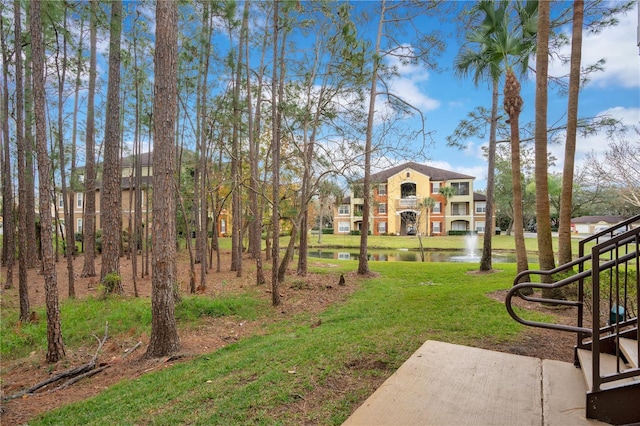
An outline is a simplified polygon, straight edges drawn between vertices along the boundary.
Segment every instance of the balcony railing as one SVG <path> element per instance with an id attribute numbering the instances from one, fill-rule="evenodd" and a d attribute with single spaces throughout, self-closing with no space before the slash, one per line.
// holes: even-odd
<path id="1" fill-rule="evenodd" d="M 396 208 L 398 209 L 415 208 L 418 206 L 418 197 L 414 196 L 411 196 L 402 198 L 394 200 L 396 201 Z"/>

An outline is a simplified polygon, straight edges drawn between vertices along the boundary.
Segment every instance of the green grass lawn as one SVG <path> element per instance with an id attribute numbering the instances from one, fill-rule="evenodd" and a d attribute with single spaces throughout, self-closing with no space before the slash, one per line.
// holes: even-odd
<path id="1" fill-rule="evenodd" d="M 398 249 L 405 248 L 411 250 L 419 250 L 419 241 L 417 236 L 368 236 L 368 248 L 373 249 Z M 339 235 L 328 234 L 322 235 L 321 243 L 318 243 L 318 235 L 311 235 L 309 239 L 309 248 L 337 247 L 360 247 L 360 236 L 348 235 Z M 466 246 L 465 236 L 439 236 L 435 237 L 422 237 L 422 242 L 424 249 L 458 250 L 464 250 Z M 514 236 L 497 235 L 492 237 L 492 250 L 505 251 L 511 251 L 515 250 Z M 525 238 L 525 243 L 528 252 L 538 252 L 538 243 L 537 238 Z M 578 239 L 572 239 L 572 251 L 575 256 L 578 252 Z M 483 247 L 483 236 L 479 235 L 476 241 L 478 250 Z M 558 237 L 553 237 L 553 248 L 557 253 L 558 245 Z M 281 240 L 285 242 L 289 240 Z"/>
<path id="2" fill-rule="evenodd" d="M 516 265 L 500 264 L 502 271 L 492 274 L 467 274 L 478 265 L 449 263 L 378 262 L 370 264 L 371 269 L 379 274 L 376 278 L 349 280 L 348 285 L 357 286 L 355 293 L 346 301 L 332 306 L 320 316 L 323 322 L 317 327 L 311 327 L 312 318 L 307 314 L 265 325 L 265 334 L 242 340 L 199 358 L 113 386 L 94 398 L 53 411 L 30 423 L 35 425 L 68 424 L 80 425 L 145 424 L 163 425 L 186 424 L 203 425 L 222 424 L 341 424 L 355 407 L 369 395 L 379 383 L 396 369 L 427 339 L 470 345 L 514 340 L 522 331 L 522 327 L 510 318 L 502 304 L 486 296 L 490 292 L 511 287 Z M 217 310 L 220 314 L 259 319 L 273 314 L 274 309 L 254 300 L 249 292 L 241 301 L 233 299 Z M 140 301 L 122 299 L 120 308 L 111 308 L 131 315 L 130 319 L 120 317 L 121 328 L 133 327 L 142 320 L 136 309 L 130 309 Z M 356 261 L 335 261 L 336 268 L 318 270 L 334 282 L 338 274 L 357 269 Z M 197 302 L 189 301 L 187 311 L 179 321 L 197 321 L 198 316 L 187 313 L 209 312 Z M 2 328 L 3 337 L 12 331 Z M 65 336 L 73 334 L 67 329 Z"/>

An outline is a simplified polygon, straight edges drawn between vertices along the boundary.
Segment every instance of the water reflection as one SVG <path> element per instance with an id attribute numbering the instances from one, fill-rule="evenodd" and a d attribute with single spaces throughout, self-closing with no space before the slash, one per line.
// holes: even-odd
<path id="1" fill-rule="evenodd" d="M 375 250 L 373 251 L 369 250 L 367 256 L 368 261 L 397 261 L 420 262 L 422 261 L 419 250 L 391 250 L 385 251 Z M 463 251 L 424 251 L 425 262 L 459 262 L 480 263 L 480 256 L 467 254 Z M 359 251 L 341 250 L 337 249 L 331 250 L 324 250 L 310 250 L 308 253 L 309 257 L 339 260 L 359 260 Z M 515 253 L 493 254 L 492 262 L 499 263 L 516 263 L 516 258 Z M 529 262 L 537 262 L 537 259 L 530 259 Z"/>

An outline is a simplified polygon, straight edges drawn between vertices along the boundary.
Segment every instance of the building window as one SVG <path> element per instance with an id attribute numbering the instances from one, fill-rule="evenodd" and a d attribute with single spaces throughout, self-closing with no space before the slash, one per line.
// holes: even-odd
<path id="1" fill-rule="evenodd" d="M 226 221 L 225 219 L 221 219 L 220 224 L 220 231 L 222 235 L 226 234 Z"/>
<path id="2" fill-rule="evenodd" d="M 384 204 L 379 204 L 378 209 L 379 214 L 385 214 L 387 213 L 386 204 L 382 203 Z"/>
<path id="3" fill-rule="evenodd" d="M 479 233 L 484 233 L 485 231 L 485 222 L 476 222 L 476 231 Z"/>
<path id="4" fill-rule="evenodd" d="M 455 195 L 469 195 L 469 183 L 467 182 L 455 182 L 451 183 L 451 185 L 456 191 Z"/>
<path id="5" fill-rule="evenodd" d="M 434 194 L 438 194 L 440 189 L 440 182 L 434 182 L 430 185 L 432 185 L 432 189 L 431 193 Z"/>
<path id="6" fill-rule="evenodd" d="M 338 225 L 338 231 L 341 233 L 346 233 L 350 232 L 350 226 L 349 222 L 339 222 Z"/>
<path id="7" fill-rule="evenodd" d="M 486 202 L 476 202 L 475 207 L 476 214 L 481 214 L 486 212 Z"/>
<path id="8" fill-rule="evenodd" d="M 410 173 L 408 170 L 406 173 L 406 178 L 409 178 L 410 177 Z"/>
<path id="9" fill-rule="evenodd" d="M 83 232 L 83 220 L 82 218 L 78 218 L 77 221 L 76 232 L 80 234 L 84 233 Z"/>
<path id="10" fill-rule="evenodd" d="M 387 223 L 385 222 L 379 222 L 378 225 L 378 233 L 383 234 L 387 232 Z"/>
<path id="11" fill-rule="evenodd" d="M 440 233 L 441 231 L 441 222 L 437 221 L 433 221 L 435 222 L 432 222 L 432 232 L 435 233 Z"/>
<path id="12" fill-rule="evenodd" d="M 452 203 L 451 206 L 452 211 L 452 215 L 459 215 L 463 216 L 468 214 L 467 211 L 467 204 L 465 203 Z"/>
<path id="13" fill-rule="evenodd" d="M 434 202 L 434 206 L 432 210 L 433 213 L 441 213 L 441 204 L 440 202 L 436 202 L 435 204 Z"/>
<path id="14" fill-rule="evenodd" d="M 349 215 L 349 205 L 343 204 L 344 205 L 340 205 L 338 209 L 338 214 L 341 215 Z"/>
<path id="15" fill-rule="evenodd" d="M 77 208 L 82 209 L 83 205 L 83 193 L 80 192 L 76 194 L 76 198 Z"/>
<path id="16" fill-rule="evenodd" d="M 452 224 L 451 229 L 457 231 L 466 231 L 468 230 L 468 226 L 467 222 L 463 221 L 453 221 Z"/>
<path id="17" fill-rule="evenodd" d="M 58 208 L 60 209 L 64 209 L 64 196 L 63 198 L 62 194 L 58 194 Z"/>
<path id="18" fill-rule="evenodd" d="M 379 196 L 383 196 L 387 195 L 387 191 L 386 184 L 382 184 L 378 185 L 378 194 Z"/>

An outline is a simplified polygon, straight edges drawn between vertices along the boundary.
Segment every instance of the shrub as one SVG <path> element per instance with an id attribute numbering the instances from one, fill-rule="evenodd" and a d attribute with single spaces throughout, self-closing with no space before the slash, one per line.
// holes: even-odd
<path id="1" fill-rule="evenodd" d="M 108 294 L 116 293 L 120 294 L 123 292 L 122 283 L 122 279 L 120 275 L 114 272 L 109 272 L 111 273 L 106 274 L 100 283 L 103 291 L 102 298 L 106 298 Z"/>
<path id="2" fill-rule="evenodd" d="M 448 233 L 449 236 L 471 235 L 477 235 L 477 231 L 473 230 L 474 231 L 466 230 L 452 230 L 448 231 Z"/>

